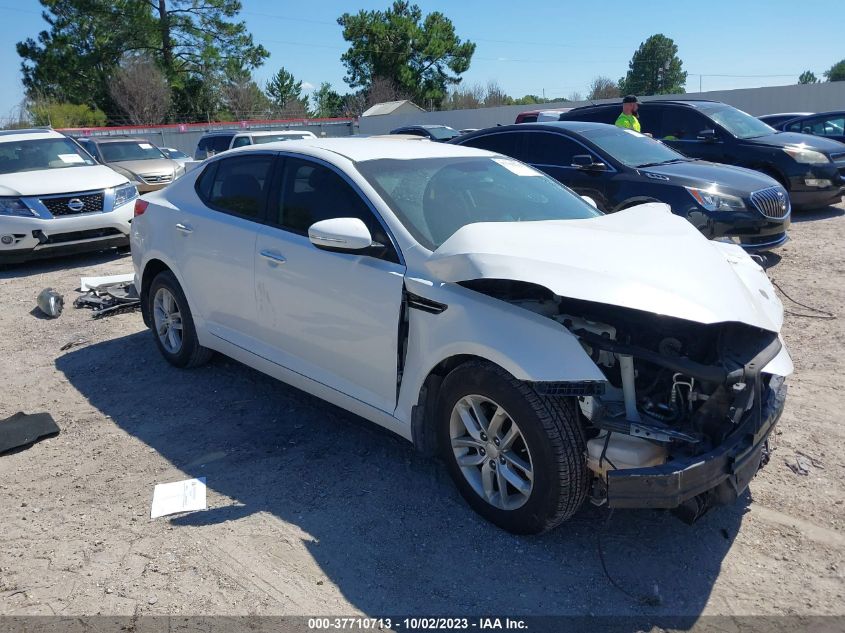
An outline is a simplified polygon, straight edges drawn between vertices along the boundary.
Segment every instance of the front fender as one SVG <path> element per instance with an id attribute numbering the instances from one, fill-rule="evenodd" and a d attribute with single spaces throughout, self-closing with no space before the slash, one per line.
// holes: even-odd
<path id="1" fill-rule="evenodd" d="M 483 358 L 502 367 L 517 379 L 532 382 L 556 382 L 607 381 L 604 375 L 586 353 L 577 338 L 559 323 L 530 311 L 457 285 L 406 278 L 408 291 L 447 306 L 443 312 L 435 314 L 410 307 L 408 315 L 408 337 L 403 376 L 395 418 L 410 424 L 412 408 L 417 404 L 421 388 L 432 370 L 445 360 L 456 356 L 467 355 Z"/>

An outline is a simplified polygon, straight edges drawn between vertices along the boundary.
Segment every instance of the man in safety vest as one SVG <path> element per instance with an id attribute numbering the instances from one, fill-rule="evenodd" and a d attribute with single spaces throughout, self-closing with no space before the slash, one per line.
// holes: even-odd
<path id="1" fill-rule="evenodd" d="M 641 131 L 640 124 L 636 114 L 638 107 L 638 101 L 636 95 L 628 95 L 623 98 L 622 107 L 622 112 L 616 120 L 615 125 L 622 128 L 632 129 L 637 132 Z"/>

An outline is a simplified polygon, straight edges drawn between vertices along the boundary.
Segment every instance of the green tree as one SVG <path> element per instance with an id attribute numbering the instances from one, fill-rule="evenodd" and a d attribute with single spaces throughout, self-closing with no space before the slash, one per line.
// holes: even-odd
<path id="1" fill-rule="evenodd" d="M 192 115 L 207 115 L 209 106 L 218 105 L 204 96 L 197 83 L 219 82 L 225 69 L 233 65 L 249 69 L 259 66 L 269 54 L 262 46 L 254 43 L 243 22 L 235 19 L 242 5 L 236 0 L 40 0 L 44 10 L 42 14 L 49 27 L 35 38 L 29 38 L 17 44 L 17 51 L 22 60 L 23 83 L 28 94 L 47 96 L 55 100 L 98 106 L 111 115 L 117 111 L 109 90 L 111 80 L 121 62 L 127 55 L 144 53 L 160 66 L 174 92 L 174 103 L 189 107 Z"/>
<path id="2" fill-rule="evenodd" d="M 818 82 L 818 80 L 814 73 L 809 70 L 805 70 L 799 77 L 798 82 L 800 84 L 813 84 Z"/>
<path id="3" fill-rule="evenodd" d="M 313 116 L 317 118 L 329 118 L 341 116 L 345 105 L 344 98 L 340 94 L 333 90 L 331 84 L 327 82 L 323 82 L 317 90 L 311 95 L 311 99 L 313 106 Z"/>
<path id="4" fill-rule="evenodd" d="M 55 128 L 96 127 L 105 126 L 108 119 L 103 112 L 83 104 L 64 103 L 41 99 L 32 101 L 28 105 L 28 110 L 34 126 L 51 126 Z"/>
<path id="5" fill-rule="evenodd" d="M 344 79 L 351 87 L 368 88 L 375 77 L 391 77 L 399 91 L 406 93 L 419 104 L 439 106 L 446 96 L 448 87 L 459 83 L 461 74 L 468 70 L 476 45 L 468 41 L 464 42 L 456 35 L 453 23 L 440 12 L 432 12 L 424 17 L 419 7 L 404 0 L 395 0 L 390 8 L 384 11 L 360 11 L 356 14 L 344 13 L 337 21 L 343 28 L 343 37 L 351 46 L 341 57 L 347 73 Z"/>
<path id="6" fill-rule="evenodd" d="M 297 81 L 292 74 L 283 67 L 267 82 L 265 91 L 273 104 L 278 110 L 284 112 L 301 106 L 302 102 L 302 81 Z"/>
<path id="7" fill-rule="evenodd" d="M 652 95 L 684 93 L 687 76 L 687 72 L 682 70 L 682 60 L 677 56 L 678 48 L 672 39 L 660 34 L 654 34 L 642 43 L 632 57 L 627 75 L 618 82 L 620 94 Z"/>
<path id="8" fill-rule="evenodd" d="M 829 82 L 840 81 L 845 81 L 845 58 L 832 66 L 831 68 L 824 72 L 824 76 Z"/>

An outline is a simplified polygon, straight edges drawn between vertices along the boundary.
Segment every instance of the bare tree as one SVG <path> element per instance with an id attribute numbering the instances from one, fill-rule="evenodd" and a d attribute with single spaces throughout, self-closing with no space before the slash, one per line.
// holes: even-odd
<path id="1" fill-rule="evenodd" d="M 620 91 L 616 82 L 609 78 L 604 76 L 600 76 L 595 78 L 591 84 L 588 99 L 592 100 L 609 99 L 620 97 Z"/>
<path id="2" fill-rule="evenodd" d="M 578 102 L 583 100 L 583 98 L 580 92 L 576 91 L 575 91 L 568 95 L 566 99 L 567 101 Z"/>
<path id="3" fill-rule="evenodd" d="M 486 96 L 485 89 L 478 84 L 462 88 L 458 87 L 453 90 L 444 101 L 441 108 L 445 110 L 472 109 L 481 107 Z"/>
<path id="4" fill-rule="evenodd" d="M 110 87 L 111 95 L 115 102 L 125 113 L 130 123 L 134 125 L 157 124 L 163 122 L 170 106 L 171 90 L 163 73 L 153 61 L 144 57 L 131 57 L 124 60 L 114 77 Z"/>
<path id="5" fill-rule="evenodd" d="M 510 105 L 513 101 L 511 97 L 505 93 L 495 80 L 488 81 L 486 88 L 486 93 L 483 102 L 484 107 L 492 107 L 506 105 Z"/>
<path id="6" fill-rule="evenodd" d="M 389 78 L 375 76 L 366 92 L 366 106 L 368 107 L 380 103 L 403 100 L 411 98 L 412 97 L 397 86 L 396 82 Z"/>
<path id="7" fill-rule="evenodd" d="M 223 101 L 226 108 L 236 120 L 259 119 L 268 117 L 272 109 L 272 104 L 267 96 L 256 83 L 248 72 L 241 72 L 229 78 L 224 84 L 222 90 Z"/>

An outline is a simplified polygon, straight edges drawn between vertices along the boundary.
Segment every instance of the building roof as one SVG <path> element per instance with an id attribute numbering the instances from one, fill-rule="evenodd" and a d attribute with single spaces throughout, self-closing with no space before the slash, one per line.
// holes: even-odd
<path id="1" fill-rule="evenodd" d="M 362 113 L 362 117 L 373 116 L 388 115 L 394 113 L 399 109 L 408 106 L 417 110 L 418 111 L 423 112 L 424 110 L 409 100 L 400 100 L 398 101 L 394 101 L 379 103 L 372 106 Z"/>

